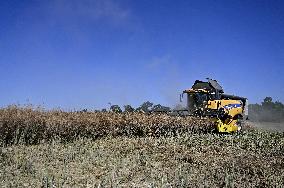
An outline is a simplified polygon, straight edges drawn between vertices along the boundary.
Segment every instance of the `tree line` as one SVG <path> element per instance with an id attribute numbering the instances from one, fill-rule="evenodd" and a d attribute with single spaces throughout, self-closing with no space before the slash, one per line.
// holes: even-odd
<path id="1" fill-rule="evenodd" d="M 283 122 L 284 120 L 284 104 L 278 101 L 273 101 L 272 97 L 266 97 L 261 104 L 250 104 L 249 107 L 249 119 L 250 119 L 254 121 L 258 121 L 277 122 Z"/>
<path id="2" fill-rule="evenodd" d="M 253 121 L 258 121 L 277 122 L 284 122 L 284 104 L 278 101 L 273 101 L 272 97 L 266 97 L 261 104 L 249 104 L 248 109 L 249 107 L 249 119 Z M 100 110 L 103 112 L 107 112 L 108 111 L 120 113 L 125 112 L 164 112 L 169 111 L 172 109 L 170 107 L 164 106 L 160 104 L 155 104 L 151 102 L 147 101 L 143 103 L 137 108 L 135 108 L 130 105 L 124 105 L 122 109 L 119 105 L 111 105 L 109 109 L 104 109 Z M 178 105 L 172 110 L 178 110 L 183 108 L 184 107 Z M 82 111 L 86 111 L 88 110 L 84 110 Z"/>
<path id="3" fill-rule="evenodd" d="M 123 109 L 118 105 L 111 105 L 110 107 L 110 111 L 119 113 L 126 112 L 148 112 L 152 111 L 157 112 L 164 112 L 169 111 L 172 109 L 169 107 L 167 107 L 160 104 L 156 104 L 156 106 L 154 103 L 147 101 L 143 103 L 137 108 L 135 108 L 130 105 L 123 105 L 124 109 Z M 106 109 L 102 109 L 102 111 L 107 111 Z"/>

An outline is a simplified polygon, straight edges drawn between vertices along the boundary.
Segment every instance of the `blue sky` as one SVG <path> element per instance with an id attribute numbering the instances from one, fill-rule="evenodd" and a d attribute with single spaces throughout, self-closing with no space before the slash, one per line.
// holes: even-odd
<path id="1" fill-rule="evenodd" d="M 248 97 L 251 103 L 260 102 L 267 96 L 284 102 L 284 1 L 269 0 L 244 1 L 220 0 L 215 1 L 195 0 L 163 0 L 159 1 L 139 0 L 123 0 L 119 1 L 111 0 L 0 0 L 0 6 L 0 97 L 0 106 L 31 103 L 35 105 L 42 105 L 48 108 L 80 109 L 85 108 L 93 109 L 107 107 L 109 102 L 120 105 L 129 104 L 136 106 L 147 100 L 166 105 L 173 105 L 177 103 L 179 93 L 186 88 L 190 88 L 196 79 L 214 78 L 219 81 L 227 93 Z"/>

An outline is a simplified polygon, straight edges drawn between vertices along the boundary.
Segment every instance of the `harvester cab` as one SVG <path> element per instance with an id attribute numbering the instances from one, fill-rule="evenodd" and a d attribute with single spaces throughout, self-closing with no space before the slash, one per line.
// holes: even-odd
<path id="1" fill-rule="evenodd" d="M 217 132 L 236 132 L 242 130 L 242 121 L 247 118 L 248 114 L 248 102 L 246 98 L 232 95 L 224 94 L 223 88 L 219 85 L 217 81 L 208 78 L 206 82 L 196 80 L 191 89 L 184 90 L 182 95 L 187 94 L 187 110 L 190 115 L 197 116 L 204 116 L 212 118 L 212 119 L 216 125 Z"/>

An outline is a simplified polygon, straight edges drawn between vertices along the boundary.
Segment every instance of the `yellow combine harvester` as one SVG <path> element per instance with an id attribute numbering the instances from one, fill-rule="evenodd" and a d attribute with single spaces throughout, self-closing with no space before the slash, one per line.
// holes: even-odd
<path id="1" fill-rule="evenodd" d="M 196 80 L 194 84 L 191 89 L 184 90 L 180 98 L 182 99 L 185 93 L 187 96 L 187 108 L 186 110 L 189 115 L 200 116 L 206 116 L 211 118 L 215 122 L 217 131 L 230 133 L 240 131 L 242 128 L 242 120 L 248 119 L 248 101 L 246 98 L 232 95 L 225 94 L 222 88 L 217 81 L 207 78 L 207 82 Z"/>

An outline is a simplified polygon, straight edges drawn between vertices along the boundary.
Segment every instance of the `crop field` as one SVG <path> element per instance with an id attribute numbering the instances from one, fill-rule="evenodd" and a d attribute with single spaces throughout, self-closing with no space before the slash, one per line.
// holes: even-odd
<path id="1" fill-rule="evenodd" d="M 218 134 L 213 132 L 214 125 L 207 119 L 201 119 L 190 117 L 176 117 L 163 114 L 123 113 L 101 112 L 66 112 L 59 110 L 48 111 L 43 109 L 23 108 L 15 106 L 0 109 L 0 181 L 1 187 L 284 187 L 284 133 L 259 130 L 249 126 L 242 132 L 237 134 Z"/>

